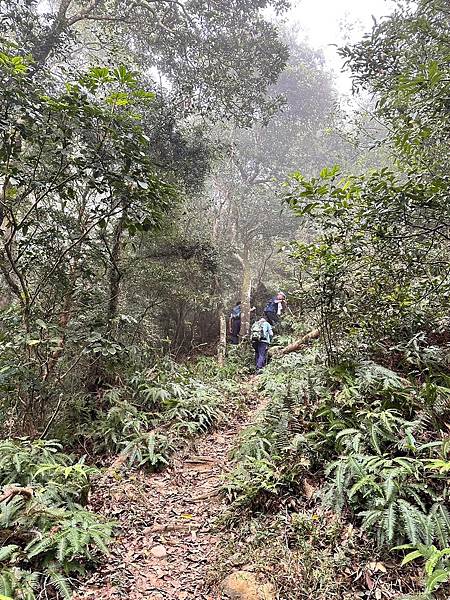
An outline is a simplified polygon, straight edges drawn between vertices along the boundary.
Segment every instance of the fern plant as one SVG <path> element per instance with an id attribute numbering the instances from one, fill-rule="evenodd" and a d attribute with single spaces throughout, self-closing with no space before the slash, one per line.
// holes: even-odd
<path id="1" fill-rule="evenodd" d="M 169 458 L 175 447 L 174 440 L 168 436 L 161 433 L 152 432 L 137 433 L 126 440 L 122 442 L 123 448 L 121 453 L 126 457 L 129 464 L 138 467 L 146 466 L 155 469 L 161 468 L 165 465 L 169 464 Z"/>
<path id="2" fill-rule="evenodd" d="M 37 596 L 37 592 L 39 585 L 40 574 L 35 572 L 30 571 L 16 567 L 11 567 L 7 568 L 1 568 L 0 573 L 0 598 L 5 598 L 8 600 L 13 600 L 13 598 L 20 598 L 24 600 L 36 600 Z"/>
<path id="3" fill-rule="evenodd" d="M 31 442 L 27 440 L 6 440 L 0 444 L 0 449 L 4 454 L 0 456 L 1 472 L 4 482 L 21 484 L 16 491 L 13 485 L 9 485 L 9 494 L 0 504 L 0 536 L 8 541 L 0 550 L 0 560 L 2 567 L 0 577 L 0 593 L 6 597 L 34 599 L 38 597 L 38 590 L 50 587 L 57 597 L 71 598 L 70 577 L 74 572 L 82 572 L 86 560 L 94 560 L 96 553 L 105 553 L 111 538 L 112 525 L 80 507 L 90 486 L 90 477 L 98 471 L 86 465 L 83 459 L 76 461 L 71 457 L 59 451 L 59 445 L 54 442 Z M 5 457 L 11 458 L 10 464 Z"/>
<path id="4" fill-rule="evenodd" d="M 39 486 L 41 492 L 47 499 L 49 504 L 57 506 L 68 506 L 72 508 L 79 504 L 85 505 L 87 502 L 92 477 L 98 475 L 99 471 L 97 468 L 86 465 L 84 457 L 75 462 L 66 465 L 58 464 L 50 464 L 42 463 L 38 465 L 33 475 L 31 482 L 33 486 Z"/>
<path id="5" fill-rule="evenodd" d="M 433 479 L 427 478 L 425 470 L 426 460 L 416 457 L 384 455 L 367 455 L 352 452 L 329 464 L 324 472 L 329 479 L 324 491 L 324 502 L 339 511 L 346 505 L 350 507 L 360 516 L 363 528 L 374 533 L 380 545 L 384 545 L 404 541 L 428 544 L 436 542 L 443 546 L 450 542 L 450 516 L 438 492 L 442 492 Z"/>
<path id="6" fill-rule="evenodd" d="M 73 457 L 62 452 L 60 444 L 54 441 L 32 441 L 24 439 L 21 440 L 5 440 L 0 443 L 0 485 L 16 484 L 22 486 L 32 486 L 35 491 L 43 494 L 47 497 L 48 503 L 55 506 L 68 504 L 73 505 L 80 503 L 85 505 L 90 485 L 90 479 L 98 473 L 97 468 L 86 465 L 83 457 L 76 461 Z"/>
<path id="7" fill-rule="evenodd" d="M 424 566 L 425 582 L 425 591 L 431 593 L 435 591 L 444 583 L 450 582 L 450 547 L 439 549 L 434 545 L 412 544 L 405 544 L 407 545 L 397 546 L 392 550 L 412 550 L 403 559 L 402 566 L 414 560 L 425 560 Z"/>
<path id="8" fill-rule="evenodd" d="M 16 483 L 22 485 L 27 485 L 41 464 L 68 466 L 72 461 L 70 456 L 62 452 L 62 447 L 59 442 L 52 440 L 48 441 L 44 440 L 39 440 L 31 441 L 25 438 L 15 440 L 8 439 L 0 441 L 0 485 L 7 485 L 12 483 Z"/>
<path id="9" fill-rule="evenodd" d="M 3 531 L 11 542 L 0 549 L 0 561 L 5 567 L 1 593 L 15 595 L 32 598 L 37 585 L 44 577 L 57 589 L 62 597 L 67 598 L 71 596 L 69 577 L 74 572 L 81 573 L 84 569 L 84 561 L 95 559 L 95 553 L 107 553 L 107 546 L 110 542 L 113 524 L 101 520 L 94 514 L 81 509 L 71 510 L 60 508 L 53 508 L 42 502 L 42 497 L 34 498 L 27 501 L 22 496 L 17 496 L 0 504 L 0 532 Z M 32 573 L 22 569 L 22 565 L 33 568 Z"/>
<path id="10" fill-rule="evenodd" d="M 225 414 L 221 408 L 223 400 L 218 393 L 217 389 L 202 382 L 192 379 L 183 388 L 179 389 L 169 398 L 164 401 L 165 411 L 163 417 L 165 422 L 169 423 L 172 428 L 178 431 L 184 431 L 190 434 L 204 432 L 225 421 Z"/>
<path id="11" fill-rule="evenodd" d="M 241 463 L 227 476 L 224 486 L 230 500 L 236 504 L 241 506 L 246 505 L 251 505 L 269 495 L 276 495 L 283 482 L 276 465 L 271 460 L 248 457 L 245 461 Z"/>
<path id="12" fill-rule="evenodd" d="M 93 548 L 107 555 L 107 546 L 111 540 L 112 530 L 112 523 L 102 521 L 94 514 L 84 510 L 62 511 L 57 518 L 48 522 L 47 529 L 34 538 L 25 546 L 24 551 L 28 560 L 41 556 L 43 563 L 57 561 L 64 573 L 69 574 L 73 569 L 73 562 L 81 557 L 93 559 Z"/>
<path id="13" fill-rule="evenodd" d="M 99 441 L 101 447 L 113 452 L 118 451 L 123 441 L 128 436 L 137 435 L 151 427 L 150 420 L 150 416 L 139 410 L 139 408 L 126 400 L 121 400 L 120 396 L 110 395 L 109 398 L 111 405 L 107 413 L 102 418 L 98 420 L 94 431 L 95 439 Z"/>

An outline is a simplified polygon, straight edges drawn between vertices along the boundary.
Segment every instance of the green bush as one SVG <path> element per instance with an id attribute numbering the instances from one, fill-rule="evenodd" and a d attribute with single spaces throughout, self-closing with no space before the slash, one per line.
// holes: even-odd
<path id="1" fill-rule="evenodd" d="M 3 499 L 0 503 L 0 539 L 4 543 L 0 549 L 0 594 L 13 598 L 38 599 L 40 590 L 50 588 L 58 597 L 71 598 L 70 580 L 73 574 L 83 573 L 86 565 L 96 559 L 97 553 L 107 553 L 107 546 L 111 539 L 113 525 L 83 508 L 90 486 L 90 478 L 97 473 L 97 469 L 85 465 L 82 459 L 77 461 L 72 457 L 61 452 L 61 446 L 55 441 L 33 441 L 22 440 L 4 440 L 0 445 L 0 485 L 4 488 Z"/>
<path id="2" fill-rule="evenodd" d="M 421 544 L 416 545 L 412 544 L 408 544 L 394 548 L 394 550 L 413 550 L 404 557 L 402 562 L 402 566 L 410 562 L 418 559 L 425 560 L 424 566 L 425 582 L 425 589 L 427 593 L 431 593 L 437 590 L 442 584 L 447 583 L 450 579 L 450 547 L 439 549 L 432 545 L 429 546 Z"/>
<path id="3" fill-rule="evenodd" d="M 243 504 L 246 497 L 248 504 L 258 502 L 258 493 L 275 496 L 289 489 L 294 495 L 306 470 L 315 479 L 323 482 L 318 493 L 324 505 L 336 511 L 346 510 L 382 546 L 404 543 L 436 544 L 442 548 L 450 543 L 450 516 L 446 507 L 449 493 L 446 478 L 448 444 L 436 430 L 430 429 L 424 408 L 423 385 L 371 361 L 362 361 L 327 367 L 319 349 L 313 347 L 307 352 L 272 361 L 260 380 L 263 393 L 270 397 L 267 407 L 256 422 L 241 434 L 238 447 L 233 450 L 233 457 L 239 461 L 226 486 Z"/>
<path id="4" fill-rule="evenodd" d="M 151 369 L 136 372 L 120 387 L 110 388 L 103 397 L 103 410 L 99 411 L 93 423 L 86 424 L 82 431 L 83 437 L 93 440 L 96 451 L 123 454 L 130 465 L 157 469 L 167 464 L 174 449 L 180 446 L 184 439 L 196 434 L 203 433 L 226 422 L 226 414 L 237 405 L 237 384 L 223 380 L 216 370 L 212 381 L 207 383 L 197 376 L 198 372 L 205 374 L 205 368 L 210 369 L 209 358 L 197 363 L 191 370 L 166 358 Z M 228 411 L 224 410 L 224 404 L 228 404 Z"/>

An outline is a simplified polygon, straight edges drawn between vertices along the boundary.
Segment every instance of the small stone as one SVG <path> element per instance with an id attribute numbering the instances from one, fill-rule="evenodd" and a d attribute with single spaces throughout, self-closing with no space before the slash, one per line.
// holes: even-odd
<path id="1" fill-rule="evenodd" d="M 163 558 L 167 556 L 167 552 L 165 547 L 162 545 L 155 545 L 151 550 L 151 554 L 156 558 Z"/>

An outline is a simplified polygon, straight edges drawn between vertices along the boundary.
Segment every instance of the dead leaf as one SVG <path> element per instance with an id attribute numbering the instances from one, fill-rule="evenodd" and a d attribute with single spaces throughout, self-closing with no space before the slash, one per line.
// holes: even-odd
<path id="1" fill-rule="evenodd" d="M 374 588 L 375 584 L 373 580 L 368 572 L 366 572 L 365 575 L 365 581 L 368 589 L 371 590 Z"/>
<path id="2" fill-rule="evenodd" d="M 312 498 L 316 490 L 316 488 L 312 485 L 305 479 L 303 482 L 303 491 L 305 496 L 308 500 Z"/>

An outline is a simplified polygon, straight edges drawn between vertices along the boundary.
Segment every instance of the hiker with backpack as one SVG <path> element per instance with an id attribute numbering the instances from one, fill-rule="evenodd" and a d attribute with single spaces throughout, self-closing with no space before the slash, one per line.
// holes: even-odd
<path id="1" fill-rule="evenodd" d="M 286 295 L 282 292 L 278 292 L 277 295 L 270 299 L 266 306 L 264 310 L 264 315 L 268 322 L 273 326 L 278 323 L 279 319 L 286 307 Z"/>
<path id="2" fill-rule="evenodd" d="M 239 336 L 241 325 L 241 303 L 242 302 L 238 301 L 233 308 L 230 315 L 229 321 L 229 325 L 230 343 L 235 345 L 239 344 Z"/>
<path id="3" fill-rule="evenodd" d="M 250 334 L 251 342 L 255 352 L 256 370 L 256 374 L 259 374 L 266 365 L 268 358 L 268 350 L 273 337 L 273 330 L 271 325 L 265 317 L 263 316 L 253 324 Z"/>

